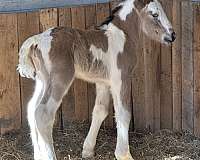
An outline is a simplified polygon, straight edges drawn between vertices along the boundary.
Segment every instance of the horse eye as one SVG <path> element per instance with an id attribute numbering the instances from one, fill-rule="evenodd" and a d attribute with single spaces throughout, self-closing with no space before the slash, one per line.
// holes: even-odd
<path id="1" fill-rule="evenodd" d="M 158 13 L 156 13 L 151 15 L 155 18 L 157 18 L 159 16 Z"/>

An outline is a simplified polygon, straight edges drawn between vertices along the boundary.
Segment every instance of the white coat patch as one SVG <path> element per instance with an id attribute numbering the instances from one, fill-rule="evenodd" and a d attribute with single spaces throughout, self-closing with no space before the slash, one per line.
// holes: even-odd
<path id="1" fill-rule="evenodd" d="M 32 79 L 36 78 L 34 76 L 35 69 L 32 65 L 32 61 L 31 63 L 28 53 L 29 54 L 30 47 L 33 45 L 38 45 L 38 50 L 39 48 L 42 53 L 42 54 L 45 64 L 47 67 L 48 72 L 50 72 L 51 68 L 51 66 L 49 58 L 49 52 L 51 48 L 51 42 L 53 38 L 50 34 L 51 34 L 52 30 L 52 28 L 51 28 L 46 31 L 40 34 L 36 35 L 33 36 L 27 39 L 22 45 L 19 52 L 19 64 L 17 69 L 22 77 L 32 78 Z"/>
<path id="2" fill-rule="evenodd" d="M 101 60 L 106 67 L 108 68 L 110 76 L 114 78 L 116 75 L 116 73 L 118 77 L 120 77 L 119 68 L 118 70 L 117 63 L 117 58 L 119 53 L 123 53 L 124 49 L 125 41 L 125 36 L 124 32 L 114 25 L 115 24 L 110 23 L 105 33 L 105 34 L 108 38 L 108 50 L 106 53 L 100 48 L 98 48 L 92 44 L 90 47 L 90 51 L 92 52 L 94 58 L 93 61 L 97 59 L 97 60 Z"/>
<path id="3" fill-rule="evenodd" d="M 119 16 L 121 20 L 126 21 L 126 17 L 131 13 L 134 8 L 134 1 L 136 0 L 126 0 L 126 1 L 119 4 L 119 6 L 123 6 L 123 7 L 119 12 Z"/>

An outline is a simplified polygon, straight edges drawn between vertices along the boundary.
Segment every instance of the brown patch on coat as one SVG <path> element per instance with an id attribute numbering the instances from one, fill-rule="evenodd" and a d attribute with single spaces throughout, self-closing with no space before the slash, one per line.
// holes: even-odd
<path id="1" fill-rule="evenodd" d="M 52 66 L 51 76 L 53 79 L 53 83 L 57 88 L 55 96 L 57 96 L 56 99 L 60 99 L 61 94 L 58 93 L 63 93 L 75 76 L 75 72 L 81 72 L 81 77 L 76 77 L 85 80 L 84 77 L 93 82 L 97 79 L 102 79 L 106 77 L 108 72 L 106 66 L 100 61 L 94 61 L 94 57 L 90 50 L 91 44 L 101 49 L 106 53 L 108 49 L 108 39 L 104 33 L 104 31 L 98 30 L 81 31 L 81 30 L 64 27 L 57 27 L 52 30 L 51 36 L 53 37 L 51 44 L 51 49 L 49 55 Z"/>
<path id="2" fill-rule="evenodd" d="M 129 40 L 131 39 L 126 39 L 125 47 L 124 48 L 124 52 L 119 54 L 117 60 L 118 67 L 121 71 L 121 79 L 122 81 L 121 92 L 120 94 L 123 105 L 128 112 L 130 113 L 131 111 L 131 82 L 135 66 L 136 66 L 137 62 L 137 54 L 141 54 L 136 52 L 137 51 L 138 51 L 136 43 L 131 43 L 133 42 Z"/>
<path id="3" fill-rule="evenodd" d="M 52 65 L 51 67 L 52 69 L 50 75 L 51 90 L 53 98 L 57 101 L 61 100 L 67 88 L 69 88 L 72 80 L 73 80 L 75 71 L 74 66 L 73 58 L 73 54 L 74 30 L 70 28 L 61 27 L 57 27 L 52 30 L 52 31 L 50 35 L 53 37 L 51 44 L 51 48 L 49 54 L 49 58 Z"/>
<path id="4" fill-rule="evenodd" d="M 86 48 L 89 49 L 90 49 L 90 47 L 92 44 L 98 48 L 100 48 L 105 52 L 107 52 L 108 48 L 108 40 L 107 36 L 106 36 L 104 31 L 98 30 L 91 30 L 85 31 L 77 30 L 77 34 L 80 34 L 77 36 L 80 36 L 83 41 L 85 41 Z"/>
<path id="5" fill-rule="evenodd" d="M 91 80 L 92 83 L 93 81 L 93 79 L 100 79 L 107 78 L 108 72 L 108 70 L 101 60 L 95 60 L 93 54 L 90 50 L 91 45 L 93 45 L 98 49 L 102 49 L 102 50 L 105 54 L 108 50 L 108 39 L 104 31 L 98 30 L 83 31 L 77 30 L 77 33 L 75 42 L 74 47 L 75 45 L 74 54 L 75 65 L 79 67 L 77 67 L 85 76 L 81 77 L 84 78 L 89 78 L 86 80 Z"/>

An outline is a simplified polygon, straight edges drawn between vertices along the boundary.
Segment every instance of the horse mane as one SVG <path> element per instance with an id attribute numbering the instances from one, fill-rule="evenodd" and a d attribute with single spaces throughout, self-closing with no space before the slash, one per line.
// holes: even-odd
<path id="1" fill-rule="evenodd" d="M 112 10 L 110 16 L 109 16 L 104 20 L 106 21 L 104 21 L 98 26 L 96 27 L 100 28 L 104 26 L 105 25 L 109 25 L 114 19 L 117 15 L 118 12 L 119 14 L 119 11 L 123 8 L 124 4 L 122 3 L 128 0 L 118 0 L 119 4 Z"/>
<path id="2" fill-rule="evenodd" d="M 121 6 L 118 6 L 112 10 L 111 15 L 106 18 L 106 20 L 101 23 L 99 27 L 106 25 L 107 25 L 112 22 L 115 17 L 116 17 L 116 13 L 120 12 L 118 11 L 124 6 L 119 5 Z"/>

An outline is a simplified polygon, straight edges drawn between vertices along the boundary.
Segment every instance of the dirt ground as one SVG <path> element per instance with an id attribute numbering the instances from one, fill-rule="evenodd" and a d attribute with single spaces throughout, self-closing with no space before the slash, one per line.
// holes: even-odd
<path id="1" fill-rule="evenodd" d="M 130 146 L 131 152 L 135 160 L 200 160 L 200 140 L 189 133 L 175 133 L 167 130 L 163 130 L 155 134 L 147 133 L 130 133 Z M 70 123 L 67 128 L 63 131 L 56 129 L 54 130 L 55 150 L 59 160 L 81 160 L 81 152 L 84 139 L 86 136 L 89 126 L 84 123 Z M 0 137 L 0 160 L 33 160 L 33 152 L 31 143 L 30 139 L 30 135 L 28 130 L 22 130 L 17 133 L 11 133 L 7 135 Z M 96 156 L 91 160 L 114 160 L 114 152 L 116 141 L 116 130 L 101 129 L 97 142 L 96 151 Z"/>

